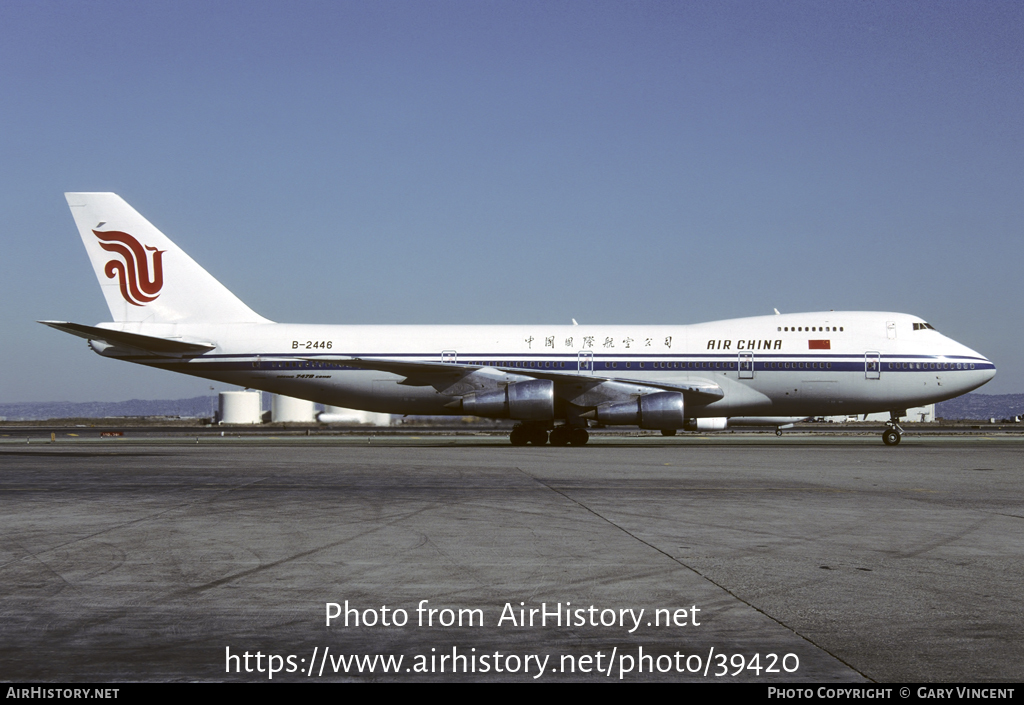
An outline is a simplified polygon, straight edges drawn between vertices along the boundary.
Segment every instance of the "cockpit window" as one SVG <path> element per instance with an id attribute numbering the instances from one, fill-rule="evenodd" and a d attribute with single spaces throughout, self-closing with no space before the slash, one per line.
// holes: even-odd
<path id="1" fill-rule="evenodd" d="M 923 329 L 936 330 L 931 324 L 927 323 L 916 323 L 916 321 L 913 325 L 913 330 L 925 330 Z"/>

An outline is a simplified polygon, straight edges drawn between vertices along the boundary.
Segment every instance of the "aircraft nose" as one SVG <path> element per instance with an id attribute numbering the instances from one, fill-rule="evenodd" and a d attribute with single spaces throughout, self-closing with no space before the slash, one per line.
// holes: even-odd
<path id="1" fill-rule="evenodd" d="M 979 371 L 983 380 L 982 385 L 995 377 L 996 373 L 996 367 L 992 362 L 985 358 L 983 358 L 983 363 L 978 367 L 982 368 Z"/>
<path id="2" fill-rule="evenodd" d="M 958 395 L 969 392 L 985 384 L 995 377 L 996 367 L 994 363 L 978 352 L 957 341 L 947 338 L 946 356 L 949 361 L 950 371 L 949 375 L 944 375 L 943 386 L 947 386 Z"/>
<path id="3" fill-rule="evenodd" d="M 995 377 L 996 373 L 996 367 L 991 361 L 973 350 L 969 350 L 969 357 L 975 360 L 970 363 L 964 363 L 965 368 L 969 365 L 970 369 L 963 377 L 963 381 L 964 391 L 970 391 L 979 387 L 985 384 Z"/>

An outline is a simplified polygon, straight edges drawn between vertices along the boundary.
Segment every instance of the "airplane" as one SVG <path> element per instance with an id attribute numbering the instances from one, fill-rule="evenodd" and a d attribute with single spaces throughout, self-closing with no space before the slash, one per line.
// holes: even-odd
<path id="1" fill-rule="evenodd" d="M 330 405 L 402 415 L 465 415 L 518 421 L 510 435 L 512 445 L 585 445 L 590 425 L 636 426 L 674 436 L 678 430 L 708 431 L 755 424 L 785 425 L 807 417 L 890 412 L 882 438 L 886 445 L 897 446 L 904 432 L 898 423 L 906 409 L 942 401 L 978 388 L 996 375 L 995 365 L 977 352 L 945 336 L 919 317 L 900 313 L 833 311 L 771 315 L 686 325 L 370 325 L 276 324 L 253 311 L 115 193 L 69 193 L 65 196 L 114 320 L 90 326 L 64 321 L 38 322 L 85 339 L 92 350 L 107 357 Z"/>

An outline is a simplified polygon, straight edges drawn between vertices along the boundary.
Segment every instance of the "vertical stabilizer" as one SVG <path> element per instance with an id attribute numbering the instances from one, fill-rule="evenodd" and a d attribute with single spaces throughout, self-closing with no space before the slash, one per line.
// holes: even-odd
<path id="1" fill-rule="evenodd" d="M 68 203 L 115 322 L 177 323 L 182 322 L 213 323 L 261 323 L 269 321 L 254 312 L 115 193 L 65 193 Z"/>

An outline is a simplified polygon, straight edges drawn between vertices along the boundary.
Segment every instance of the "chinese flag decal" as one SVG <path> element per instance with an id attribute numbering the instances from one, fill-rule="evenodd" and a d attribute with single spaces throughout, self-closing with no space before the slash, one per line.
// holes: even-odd
<path id="1" fill-rule="evenodd" d="M 809 349 L 814 350 L 830 350 L 830 340 L 809 340 Z"/>

